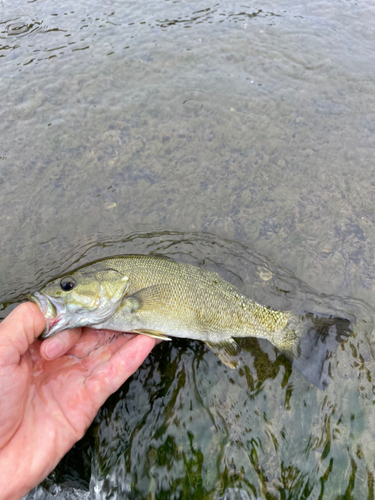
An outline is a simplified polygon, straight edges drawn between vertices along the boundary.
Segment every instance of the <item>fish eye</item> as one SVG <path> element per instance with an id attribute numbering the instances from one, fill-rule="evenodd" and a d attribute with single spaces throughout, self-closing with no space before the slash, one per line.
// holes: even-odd
<path id="1" fill-rule="evenodd" d="M 73 289 L 76 285 L 76 282 L 74 278 L 70 277 L 65 277 L 61 279 L 60 283 L 60 287 L 65 291 L 69 291 Z"/>

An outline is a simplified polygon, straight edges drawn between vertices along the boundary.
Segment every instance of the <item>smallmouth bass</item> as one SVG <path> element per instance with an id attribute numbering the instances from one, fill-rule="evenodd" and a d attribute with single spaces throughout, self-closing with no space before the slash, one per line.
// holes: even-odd
<path id="1" fill-rule="evenodd" d="M 325 389 L 329 382 L 329 359 L 333 350 L 352 333 L 351 319 L 313 313 L 298 315 L 288 311 L 278 311 L 262 305 L 241 294 L 237 288 L 216 274 L 191 265 L 176 262 L 166 257 L 138 255 L 125 255 L 102 260 L 82 267 L 62 278 L 56 279 L 30 297 L 39 307 L 45 317 L 47 326 L 41 337 L 47 338 L 65 329 L 86 326 L 123 332 L 133 332 L 165 340 L 175 337 L 201 340 L 231 369 L 238 365 L 238 345 L 234 338 L 255 337 L 267 339 L 288 358 L 297 369 L 319 388 Z"/>

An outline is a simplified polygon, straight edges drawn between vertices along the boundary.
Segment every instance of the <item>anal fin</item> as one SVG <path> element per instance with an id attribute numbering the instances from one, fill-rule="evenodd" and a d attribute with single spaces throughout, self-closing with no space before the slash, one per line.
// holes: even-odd
<path id="1" fill-rule="evenodd" d="M 224 364 L 230 368 L 233 369 L 237 368 L 239 364 L 239 360 L 235 358 L 237 358 L 238 350 L 238 344 L 231 338 L 218 342 L 211 342 L 205 341 L 205 343 L 214 353 L 220 360 Z"/>
<path id="2" fill-rule="evenodd" d="M 168 336 L 161 332 L 147 329 L 133 329 L 132 332 L 144 335 L 162 340 L 166 340 L 170 341 L 171 340 Z"/>

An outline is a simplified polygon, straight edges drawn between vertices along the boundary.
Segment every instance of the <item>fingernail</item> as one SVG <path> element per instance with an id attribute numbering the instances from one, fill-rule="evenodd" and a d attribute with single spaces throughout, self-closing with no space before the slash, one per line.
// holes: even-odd
<path id="1" fill-rule="evenodd" d="M 45 353 L 48 358 L 53 359 L 57 357 L 64 352 L 64 344 L 61 340 L 57 338 L 52 340 L 48 342 L 47 346 L 45 348 Z"/>

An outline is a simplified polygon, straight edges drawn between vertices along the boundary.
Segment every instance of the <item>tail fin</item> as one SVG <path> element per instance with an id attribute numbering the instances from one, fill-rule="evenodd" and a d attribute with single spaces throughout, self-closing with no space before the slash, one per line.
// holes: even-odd
<path id="1" fill-rule="evenodd" d="M 310 382 L 320 389 L 325 390 L 330 382 L 330 361 L 331 355 L 340 343 L 347 339 L 352 332 L 354 320 L 326 315 L 320 314 L 308 313 L 300 317 L 302 324 L 302 328 L 301 335 L 298 336 L 298 341 L 292 350 L 280 350 L 297 370 L 303 374 Z"/>

